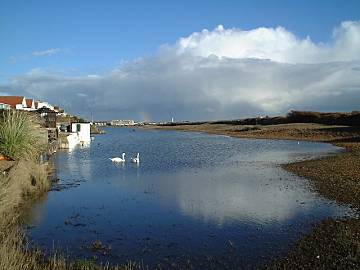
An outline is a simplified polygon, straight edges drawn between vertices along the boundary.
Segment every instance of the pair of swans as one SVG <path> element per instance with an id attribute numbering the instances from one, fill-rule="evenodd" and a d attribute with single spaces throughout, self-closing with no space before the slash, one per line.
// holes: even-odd
<path id="1" fill-rule="evenodd" d="M 123 163 L 125 162 L 125 153 L 122 153 L 122 157 L 121 158 L 119 157 L 109 158 L 112 162 Z M 134 163 L 139 163 L 140 161 L 139 154 L 138 152 L 136 157 L 131 158 L 131 162 Z"/>

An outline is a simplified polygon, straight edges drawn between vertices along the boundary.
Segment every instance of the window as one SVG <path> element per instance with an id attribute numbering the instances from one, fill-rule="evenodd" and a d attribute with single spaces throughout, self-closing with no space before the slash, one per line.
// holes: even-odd
<path id="1" fill-rule="evenodd" d="M 81 130 L 81 125 L 79 124 L 78 123 L 76 128 L 77 132 L 80 132 Z"/>

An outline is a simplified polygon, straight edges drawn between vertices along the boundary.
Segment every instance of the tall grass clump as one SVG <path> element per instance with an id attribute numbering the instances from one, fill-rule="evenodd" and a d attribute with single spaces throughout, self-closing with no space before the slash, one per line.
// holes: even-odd
<path id="1" fill-rule="evenodd" d="M 36 160 L 39 156 L 46 146 L 44 139 L 41 133 L 40 127 L 35 117 L 26 112 L 15 110 L 10 110 L 1 112 L 0 123 L 0 153 L 8 156 L 16 160 L 24 159 L 27 160 Z"/>

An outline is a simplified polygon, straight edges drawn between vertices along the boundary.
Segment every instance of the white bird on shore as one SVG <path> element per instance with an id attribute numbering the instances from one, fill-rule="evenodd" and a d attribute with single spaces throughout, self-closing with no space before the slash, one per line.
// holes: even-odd
<path id="1" fill-rule="evenodd" d="M 140 159 L 139 158 L 139 153 L 137 153 L 137 156 L 133 158 L 131 158 L 131 162 L 135 163 L 139 163 Z"/>
<path id="2" fill-rule="evenodd" d="M 122 158 L 119 157 L 109 158 L 112 162 L 119 162 L 117 163 L 125 162 L 125 153 L 122 153 Z"/>

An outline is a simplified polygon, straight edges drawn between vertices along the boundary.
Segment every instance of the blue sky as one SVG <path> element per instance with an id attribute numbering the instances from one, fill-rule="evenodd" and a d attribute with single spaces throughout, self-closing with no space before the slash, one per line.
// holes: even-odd
<path id="1" fill-rule="evenodd" d="M 317 42 L 330 40 L 332 28 L 345 20 L 359 20 L 360 1 L 327 1 L 323 0 L 315 1 L 231 1 L 227 0 L 169 1 L 118 1 L 114 0 L 102 1 L 87 0 L 67 1 L 38 1 L 1 0 L 0 5 L 0 77 L 3 82 L 7 77 L 24 73 L 33 68 L 43 68 L 69 70 L 75 73 L 88 73 L 105 71 L 117 65 L 123 60 L 129 60 L 154 54 L 161 44 L 175 42 L 178 38 L 206 28 L 211 29 L 220 24 L 227 28 L 237 27 L 246 30 L 264 26 L 269 27 L 283 26 L 300 37 L 310 36 L 312 40 Z M 31 57 L 32 52 L 46 50 L 50 48 L 59 48 L 65 51 L 51 57 Z"/>
<path id="2" fill-rule="evenodd" d="M 350 92 L 358 88 L 358 82 L 350 80 L 351 84 L 333 80 L 349 70 L 356 71 L 360 53 L 358 47 L 360 31 L 360 0 L 337 1 L 333 0 L 303 1 L 288 0 L 266 1 L 232 1 L 228 0 L 168 1 L 101 1 L 78 1 L 0 0 L 0 94 L 22 94 L 40 99 L 47 99 L 77 113 L 87 115 L 92 105 L 104 117 L 126 117 L 159 119 L 165 114 L 173 114 L 185 119 L 223 118 L 252 115 L 260 113 L 282 113 L 293 107 L 329 110 L 347 110 L 352 108 L 341 103 L 330 106 L 302 101 L 299 92 L 315 88 L 319 85 L 333 84 L 347 92 L 343 97 L 345 103 L 351 96 Z M 266 88 L 258 78 L 243 84 L 235 79 L 244 76 L 247 71 L 242 69 L 242 65 L 249 65 L 253 68 L 262 69 L 267 58 L 273 61 L 270 73 L 274 72 L 280 77 L 266 83 L 274 88 Z M 123 110 L 116 114 L 101 100 L 105 98 L 116 100 L 119 96 L 130 98 L 134 91 L 143 96 L 150 92 L 153 99 L 144 101 L 143 110 L 128 107 L 128 100 Z M 286 78 L 287 71 L 278 63 L 296 64 L 296 77 Z M 325 74 L 314 79 L 309 72 L 314 66 L 300 66 L 305 64 L 320 65 Z M 185 91 L 189 95 L 200 94 L 210 99 L 205 103 L 186 98 Z M 195 60 L 199 57 L 217 67 L 203 74 L 203 62 Z M 325 63 L 342 61 L 355 66 L 343 66 L 334 73 L 335 64 L 325 67 Z M 183 102 L 166 106 L 160 111 L 152 109 L 172 102 L 174 95 Z M 304 78 L 304 73 L 309 74 L 301 88 L 288 86 Z M 221 81 L 221 77 L 206 77 L 212 72 L 230 78 L 226 81 Z M 281 95 L 289 97 L 278 102 L 277 88 L 282 89 Z M 169 70 L 175 71 L 166 78 L 156 76 Z M 223 57 L 232 58 L 238 62 L 230 62 L 224 67 Z M 261 63 L 248 63 L 244 59 L 264 59 Z M 83 107 L 77 106 L 74 102 L 77 98 L 85 100 Z M 194 72 L 185 74 L 184 70 L 190 66 Z M 211 55 L 218 57 L 216 65 Z M 187 113 L 195 108 L 194 116 Z M 196 111 L 200 105 L 205 111 Z M 170 100 L 161 100 L 168 95 Z M 233 104 L 235 95 L 238 103 Z M 244 109 L 237 112 L 239 105 Z M 328 97 L 334 94 L 329 90 Z M 159 73 L 152 73 L 156 68 Z M 257 93 L 256 97 L 249 93 Z"/>

